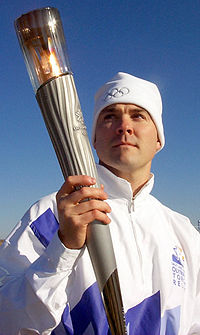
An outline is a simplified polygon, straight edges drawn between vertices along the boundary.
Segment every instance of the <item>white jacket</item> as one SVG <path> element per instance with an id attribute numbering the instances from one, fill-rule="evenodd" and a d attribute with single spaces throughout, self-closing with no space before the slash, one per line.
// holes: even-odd
<path id="1" fill-rule="evenodd" d="M 133 335 L 185 335 L 200 334 L 200 235 L 191 224 L 187 218 L 171 210 L 164 206 L 150 194 L 153 184 L 153 176 L 133 200 L 131 185 L 125 180 L 117 177 L 102 166 L 98 166 L 98 172 L 109 198 L 108 202 L 112 209 L 110 227 L 117 264 L 126 318 L 128 334 Z M 67 249 L 61 243 L 56 233 L 58 226 L 55 193 L 40 200 L 32 206 L 12 232 L 0 249 L 0 279 L 1 283 L 0 294 L 0 335 L 39 334 L 43 335 L 90 334 L 108 335 L 108 327 L 101 299 L 88 253 L 86 248 L 80 251 Z"/>

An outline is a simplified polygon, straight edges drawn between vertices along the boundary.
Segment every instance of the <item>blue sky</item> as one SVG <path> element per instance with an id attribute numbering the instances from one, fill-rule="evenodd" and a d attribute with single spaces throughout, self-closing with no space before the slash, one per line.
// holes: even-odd
<path id="1" fill-rule="evenodd" d="M 82 109 L 89 134 L 90 135 L 93 106 L 93 96 L 99 87 L 119 71 L 127 72 L 156 83 L 160 89 L 163 101 L 163 116 L 166 140 L 166 146 L 154 159 L 152 170 L 156 176 L 153 194 L 169 207 L 189 217 L 195 226 L 200 218 L 199 194 L 200 190 L 200 157 L 199 153 L 200 135 L 200 103 L 199 99 L 200 75 L 199 57 L 200 53 L 200 0 L 184 0 L 180 1 L 162 0 L 145 1 L 127 0 L 106 1 L 88 0 L 59 0 L 55 1 L 31 0 L 1 0 L 0 4 L 1 22 L 0 40 L 1 44 L 0 61 L 0 95 L 1 99 L 0 116 L 0 148 L 1 166 L 0 181 L 1 185 L 0 200 L 0 238 L 6 237 L 31 204 L 43 196 L 59 189 L 64 180 L 34 95 L 14 29 L 14 20 L 22 14 L 34 9 L 49 6 L 59 8 L 67 42 L 69 56 Z"/>

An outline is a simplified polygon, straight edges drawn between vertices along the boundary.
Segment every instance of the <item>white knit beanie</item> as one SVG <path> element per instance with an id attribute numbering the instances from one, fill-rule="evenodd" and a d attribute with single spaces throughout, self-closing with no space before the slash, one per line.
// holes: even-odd
<path id="1" fill-rule="evenodd" d="M 113 78 L 102 86 L 97 92 L 95 96 L 95 101 L 94 114 L 92 134 L 92 142 L 94 145 L 96 126 L 97 120 L 100 113 L 104 108 L 110 105 L 117 103 L 125 103 L 134 104 L 139 106 L 145 109 L 151 116 L 156 126 L 158 132 L 158 136 L 161 143 L 160 151 L 163 147 L 165 142 L 163 126 L 162 121 L 162 102 L 160 94 L 158 89 L 156 85 L 150 82 L 131 75 L 123 72 L 118 72 Z"/>

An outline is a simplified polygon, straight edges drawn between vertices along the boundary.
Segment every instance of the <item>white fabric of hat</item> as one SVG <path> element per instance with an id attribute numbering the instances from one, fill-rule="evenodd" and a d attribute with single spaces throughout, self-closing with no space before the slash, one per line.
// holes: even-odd
<path id="1" fill-rule="evenodd" d="M 95 96 L 95 102 L 93 123 L 92 136 L 92 143 L 94 144 L 96 125 L 97 120 L 100 113 L 104 108 L 110 105 L 117 103 L 125 103 L 134 104 L 143 108 L 148 111 L 152 118 L 157 128 L 158 134 L 159 139 L 161 143 L 161 150 L 163 147 L 165 142 L 163 125 L 162 120 L 162 102 L 159 90 L 155 84 L 127 73 L 122 72 L 118 72 L 112 79 L 104 84 L 97 92 Z"/>

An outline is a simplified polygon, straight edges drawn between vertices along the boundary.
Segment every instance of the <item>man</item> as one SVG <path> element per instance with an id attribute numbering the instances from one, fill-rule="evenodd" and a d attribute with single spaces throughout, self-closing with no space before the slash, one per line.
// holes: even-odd
<path id="1" fill-rule="evenodd" d="M 108 326 L 89 256 L 85 244 L 87 227 L 95 218 L 105 224 L 109 224 L 116 258 L 122 295 L 126 315 L 127 333 L 134 335 L 185 335 L 200 334 L 200 237 L 187 218 L 165 207 L 150 194 L 153 184 L 154 177 L 150 170 L 153 157 L 164 145 L 164 135 L 162 121 L 162 103 L 158 89 L 154 84 L 125 73 L 119 73 L 96 93 L 92 140 L 99 158 L 98 173 L 103 186 L 99 189 L 90 188 L 96 181 L 89 176 L 70 176 L 63 185 L 57 194 L 49 195 L 33 205 L 6 240 L 1 250 L 0 329 L 0 335 L 33 334 L 52 335 L 75 334 L 108 334 Z M 74 191 L 75 186 L 86 185 L 78 191 Z M 86 203 L 81 201 L 90 198 Z"/>

